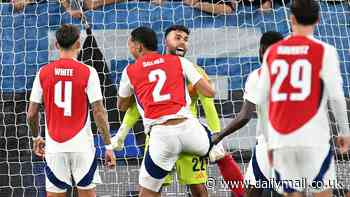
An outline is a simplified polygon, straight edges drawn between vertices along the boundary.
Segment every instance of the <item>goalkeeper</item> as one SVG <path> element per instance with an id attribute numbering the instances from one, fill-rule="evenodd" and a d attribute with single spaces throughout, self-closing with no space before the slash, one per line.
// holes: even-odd
<path id="1" fill-rule="evenodd" d="M 176 170 L 178 174 L 180 184 L 189 186 L 193 196 L 209 196 L 205 184 L 208 180 L 207 169 L 207 163 L 205 159 L 193 155 L 182 153 L 176 163 Z M 221 144 L 219 144 L 213 148 L 209 155 L 210 160 L 217 163 L 223 176 L 225 181 L 242 181 L 243 177 L 239 167 L 233 159 L 231 155 L 227 154 Z M 165 35 L 165 44 L 167 53 L 181 56 L 185 56 L 187 51 L 188 39 L 190 33 L 187 27 L 179 25 L 173 25 L 166 30 Z M 197 101 L 200 100 L 204 110 L 208 126 L 212 132 L 220 132 L 220 122 L 214 103 L 213 98 L 206 97 L 196 92 L 192 85 L 188 83 L 188 89 L 192 100 L 191 105 L 191 110 L 194 116 L 197 116 Z M 134 103 L 127 111 L 117 134 L 112 139 L 112 145 L 117 150 L 121 150 L 124 145 L 124 141 L 128 132 L 134 125 L 140 117 L 140 115 L 136 107 L 136 103 Z M 243 187 L 241 186 L 237 188 L 230 188 L 236 196 L 243 196 L 244 192 Z M 209 80 L 204 70 L 197 66 L 197 70 L 207 79 Z M 171 177 L 167 177 L 165 183 L 169 184 L 172 182 Z M 146 149 L 147 147 L 147 139 L 146 141 Z"/>

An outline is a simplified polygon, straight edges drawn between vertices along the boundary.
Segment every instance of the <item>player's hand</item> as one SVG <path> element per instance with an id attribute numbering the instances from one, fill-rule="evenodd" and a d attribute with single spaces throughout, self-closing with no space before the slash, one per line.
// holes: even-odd
<path id="1" fill-rule="evenodd" d="M 337 136 L 336 139 L 336 143 L 339 149 L 339 152 L 342 154 L 344 154 L 348 152 L 349 151 L 350 143 L 350 136 Z"/>
<path id="2" fill-rule="evenodd" d="M 106 150 L 105 153 L 105 165 L 109 168 L 111 169 L 115 167 L 116 165 L 116 158 L 114 154 L 113 150 Z"/>
<path id="3" fill-rule="evenodd" d="M 151 2 L 154 4 L 158 5 L 162 5 L 163 4 L 163 0 L 152 0 Z"/>
<path id="4" fill-rule="evenodd" d="M 115 136 L 111 138 L 111 140 L 112 146 L 114 150 L 119 151 L 123 149 L 124 148 L 124 144 L 125 138 L 122 138 L 122 136 L 118 135 L 119 131 Z"/>
<path id="5" fill-rule="evenodd" d="M 183 2 L 184 4 L 189 6 L 193 6 L 199 2 L 199 0 L 183 0 Z"/>
<path id="6" fill-rule="evenodd" d="M 222 139 L 220 135 L 220 133 L 214 133 L 214 135 L 213 133 L 211 137 L 212 141 L 211 139 L 212 143 L 213 144 L 215 145 L 218 144 Z"/>
<path id="7" fill-rule="evenodd" d="M 33 151 L 38 157 L 43 158 L 45 154 L 45 142 L 43 138 L 42 137 L 38 137 L 34 139 L 33 140 Z"/>
<path id="8" fill-rule="evenodd" d="M 273 150 L 268 150 L 267 155 L 268 153 L 267 157 L 268 155 L 268 160 L 270 167 L 273 167 Z"/>
<path id="9" fill-rule="evenodd" d="M 223 158 L 224 156 L 225 158 L 226 152 L 222 144 L 223 143 L 219 143 L 219 144 L 213 146 L 209 153 L 209 158 L 211 162 L 215 162 Z"/>
<path id="10" fill-rule="evenodd" d="M 74 18 L 81 18 L 82 17 L 82 13 L 81 10 L 69 9 L 65 10 Z"/>

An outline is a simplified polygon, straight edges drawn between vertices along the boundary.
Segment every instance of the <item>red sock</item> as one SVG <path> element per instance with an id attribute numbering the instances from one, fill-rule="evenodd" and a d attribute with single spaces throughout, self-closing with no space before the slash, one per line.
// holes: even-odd
<path id="1" fill-rule="evenodd" d="M 217 161 L 220 171 L 223 177 L 225 182 L 228 183 L 232 193 L 234 193 L 236 197 L 243 197 L 244 195 L 244 189 L 243 184 L 239 184 L 239 187 L 231 187 L 234 185 L 231 183 L 236 182 L 244 183 L 243 182 L 243 176 L 241 173 L 239 165 L 235 162 L 231 155 L 226 155 L 225 157 Z"/>

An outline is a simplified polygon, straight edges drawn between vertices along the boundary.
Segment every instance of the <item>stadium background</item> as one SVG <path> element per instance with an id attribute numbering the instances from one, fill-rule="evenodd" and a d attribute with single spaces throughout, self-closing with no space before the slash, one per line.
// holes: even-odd
<path id="1" fill-rule="evenodd" d="M 130 2 L 109 5 L 97 10 L 85 12 L 88 21 L 91 25 L 99 47 L 103 54 L 107 65 L 98 64 L 102 81 L 113 134 L 118 128 L 122 115 L 115 110 L 115 92 L 123 69 L 131 60 L 126 48 L 126 41 L 131 29 L 143 25 L 153 28 L 159 36 L 160 51 L 163 51 L 163 31 L 172 24 L 181 24 L 191 28 L 189 58 L 203 67 L 215 83 L 218 94 L 216 98 L 216 106 L 223 124 L 230 120 L 234 114 L 239 111 L 242 100 L 242 92 L 246 78 L 249 72 L 258 67 L 258 42 L 262 33 L 269 30 L 275 30 L 287 35 L 290 31 L 288 20 L 289 9 L 276 5 L 269 13 L 261 13 L 256 7 L 240 4 L 234 13 L 226 16 L 210 15 L 188 7 L 179 2 L 165 3 L 161 7 L 144 2 Z M 71 18 L 57 2 L 48 2 L 27 6 L 22 12 L 14 13 L 11 5 L 4 3 L 0 4 L 0 104 L 0 196 L 26 196 L 44 196 L 44 185 L 43 162 L 34 156 L 30 150 L 31 144 L 30 133 L 26 124 L 25 114 L 27 102 L 34 77 L 40 67 L 58 56 L 53 46 L 54 32 L 60 24 L 71 23 L 81 25 L 80 20 Z M 98 196 L 126 196 L 137 190 L 137 171 L 143 152 L 143 137 L 141 121 L 127 137 L 126 149 L 117 153 L 118 163 L 116 170 L 108 170 L 103 167 L 99 168 L 104 183 L 97 188 Z M 321 20 L 315 33 L 316 37 L 336 46 L 341 60 L 341 67 L 346 97 L 349 98 L 350 44 L 350 5 L 347 1 L 335 2 L 321 2 Z M 243 165 L 249 160 L 251 147 L 255 145 L 255 121 L 251 121 L 245 128 L 225 141 L 227 148 L 234 154 L 236 161 Z M 338 179 L 344 186 L 344 190 L 336 190 L 337 196 L 343 196 L 343 192 L 350 187 L 350 173 L 349 154 L 341 156 L 337 154 L 337 165 Z M 216 187 L 210 190 L 211 196 L 228 196 L 214 164 L 209 167 L 209 175 L 216 178 Z M 185 196 L 186 189 L 175 184 L 167 190 L 169 196 Z M 103 154 L 101 138 L 96 135 L 95 140 L 100 153 Z M 84 49 L 92 50 L 91 45 L 87 44 Z M 83 29 L 82 43 L 86 37 Z M 43 126 L 43 118 L 40 119 Z"/>

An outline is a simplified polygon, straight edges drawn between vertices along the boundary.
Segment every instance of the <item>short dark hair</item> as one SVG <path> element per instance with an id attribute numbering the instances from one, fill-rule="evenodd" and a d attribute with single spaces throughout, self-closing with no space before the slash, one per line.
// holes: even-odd
<path id="1" fill-rule="evenodd" d="M 270 31 L 263 33 L 263 34 L 260 40 L 260 47 L 259 52 L 260 60 L 262 63 L 262 58 L 265 52 L 271 45 L 276 43 L 284 38 L 282 34 L 278 32 L 274 31 Z"/>
<path id="2" fill-rule="evenodd" d="M 263 34 L 260 40 L 260 46 L 268 47 L 273 44 L 283 39 L 284 38 L 282 34 L 278 32 L 274 31 L 270 31 L 263 33 Z"/>
<path id="3" fill-rule="evenodd" d="M 293 0 L 293 1 L 291 5 L 291 12 L 295 17 L 298 23 L 302 25 L 312 25 L 316 23 L 318 21 L 319 17 L 319 13 L 320 9 L 319 4 L 316 0 Z"/>
<path id="4" fill-rule="evenodd" d="M 173 31 L 180 31 L 185 32 L 188 36 L 190 33 L 190 32 L 188 28 L 182 25 L 174 25 L 170 26 L 170 27 L 166 29 L 165 34 L 165 39 L 169 33 Z"/>
<path id="5" fill-rule="evenodd" d="M 158 45 L 157 37 L 156 33 L 150 28 L 146 27 L 138 27 L 131 32 L 131 39 L 132 41 L 136 41 L 140 43 L 147 49 L 152 51 L 156 51 L 157 49 L 157 43 Z"/>
<path id="6" fill-rule="evenodd" d="M 67 50 L 68 49 L 70 49 L 79 38 L 80 36 L 80 30 L 77 26 L 69 24 L 63 24 L 56 32 L 56 39 L 60 47 Z"/>

